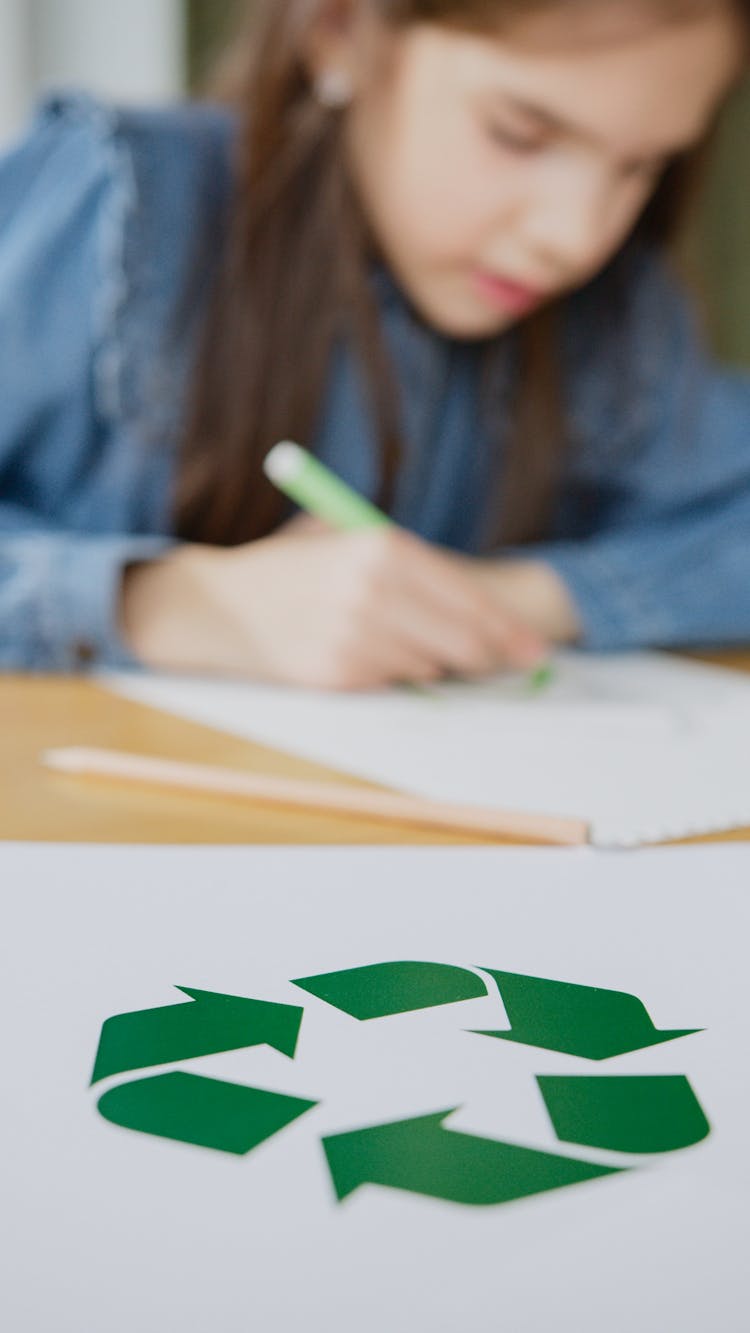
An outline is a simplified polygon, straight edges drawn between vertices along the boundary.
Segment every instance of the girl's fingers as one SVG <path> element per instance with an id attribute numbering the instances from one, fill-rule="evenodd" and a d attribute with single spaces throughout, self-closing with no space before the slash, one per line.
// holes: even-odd
<path id="1" fill-rule="evenodd" d="M 397 655 L 401 663 L 408 661 L 410 671 L 419 672 L 422 679 L 439 677 L 448 674 L 457 674 L 469 677 L 490 674 L 502 666 L 535 664 L 539 658 L 535 641 L 528 657 L 521 657 L 509 639 L 494 643 L 486 633 L 482 617 L 474 624 L 470 614 L 463 613 L 460 619 L 438 613 L 420 596 L 415 596 L 410 590 L 398 589 L 379 607 L 377 641 L 382 647 L 387 644 L 391 658 Z"/>
<path id="2" fill-rule="evenodd" d="M 499 664 L 498 654 L 488 647 L 482 636 L 475 633 L 465 622 L 457 623 L 455 618 L 443 616 L 436 612 L 421 599 L 405 596 L 398 604 L 392 603 L 388 610 L 387 623 L 389 632 L 393 639 L 418 659 L 431 663 L 436 674 L 458 674 L 468 676 L 491 673 Z"/>
<path id="3" fill-rule="evenodd" d="M 464 629 L 443 622 L 413 596 L 400 592 L 385 598 L 364 617 L 349 623 L 348 630 L 332 653 L 334 674 L 342 688 L 367 689 L 402 682 L 426 684 L 440 679 L 449 673 L 467 675 L 486 674 L 497 668 L 497 661 L 480 641 L 473 641 Z"/>
<path id="4" fill-rule="evenodd" d="M 450 557 L 410 540 L 410 550 L 404 553 L 404 584 L 414 594 L 414 604 L 421 612 L 415 623 L 425 632 L 432 651 L 447 652 L 451 667 L 467 673 L 491 670 L 493 666 L 507 665 L 523 669 L 532 667 L 546 656 L 546 646 L 539 636 L 496 602 L 478 580 L 473 580 L 470 568 L 464 569 Z"/>
<path id="5" fill-rule="evenodd" d="M 435 663 L 408 645 L 383 635 L 376 647 L 372 639 L 341 655 L 335 656 L 321 678 L 313 683 L 326 688 L 354 691 L 376 690 L 400 683 L 419 684 L 429 684 L 439 679 L 443 673 Z"/>

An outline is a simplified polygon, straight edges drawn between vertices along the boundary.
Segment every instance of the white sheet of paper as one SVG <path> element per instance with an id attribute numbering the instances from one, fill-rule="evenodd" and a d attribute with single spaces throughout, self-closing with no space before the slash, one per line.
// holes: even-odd
<path id="1" fill-rule="evenodd" d="M 502 1329 L 518 1333 L 744 1332 L 746 1328 L 749 1071 L 747 1045 L 750 848 L 741 846 L 621 854 L 493 849 L 401 850 L 27 848 L 0 847 L 3 1054 L 0 1326 L 9 1333 L 291 1333 L 384 1333 Z M 103 1022 L 115 1016 L 188 1002 L 175 985 L 304 1008 L 296 1059 L 263 1046 L 179 1061 L 176 1067 L 197 1076 L 315 1100 L 316 1106 L 244 1157 L 117 1127 L 96 1111 L 101 1093 L 165 1074 L 173 1065 L 120 1074 L 88 1087 Z M 322 1137 L 439 1112 L 459 1107 L 445 1131 L 632 1169 L 509 1203 L 482 1208 L 367 1183 L 339 1203 L 321 1144 Z M 686 1076 L 712 1132 L 692 1147 L 643 1156 L 559 1142 L 537 1086 L 536 1075 Z M 467 1029 L 506 1030 L 510 1024 L 488 969 L 635 994 L 659 1029 L 703 1029 L 698 1033 L 601 1061 L 475 1035 Z M 292 984 L 291 979 L 402 960 L 452 964 L 483 980 L 486 997 L 362 1022 Z"/>
<path id="2" fill-rule="evenodd" d="M 374 695 L 335 696 L 304 691 L 146 675 L 104 677 L 105 683 L 132 699 L 332 766 L 367 779 L 430 798 L 589 820 L 597 845 L 629 846 L 750 824 L 750 782 L 747 755 L 750 745 L 750 677 L 651 653 L 603 657 L 561 654 L 553 686 L 533 698 L 523 680 L 504 678 L 477 685 L 446 684 L 423 695 L 399 691 Z"/>

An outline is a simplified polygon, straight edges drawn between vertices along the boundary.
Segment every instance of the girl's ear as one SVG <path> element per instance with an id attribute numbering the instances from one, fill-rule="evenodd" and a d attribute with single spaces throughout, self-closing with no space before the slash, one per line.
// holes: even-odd
<path id="1" fill-rule="evenodd" d="M 374 31 L 373 17 L 365 0 L 319 0 L 317 11 L 308 31 L 304 52 L 304 61 L 317 98 L 322 105 L 334 109 L 341 109 L 349 104 L 363 85 L 372 59 Z"/>

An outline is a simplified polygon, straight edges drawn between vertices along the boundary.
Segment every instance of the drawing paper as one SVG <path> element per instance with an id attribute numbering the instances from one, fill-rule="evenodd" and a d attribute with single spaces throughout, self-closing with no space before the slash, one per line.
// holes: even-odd
<path id="1" fill-rule="evenodd" d="M 396 690 L 383 694 L 345 696 L 269 687 L 146 675 L 105 677 L 106 684 L 127 697 L 397 789 L 434 799 L 589 820 L 599 846 L 628 846 L 750 825 L 750 784 L 747 755 L 750 750 L 750 677 L 657 654 L 639 653 L 607 657 L 561 654 L 552 686 L 540 695 L 532 695 L 524 678 L 506 677 L 475 685 L 449 684 L 422 694 Z"/>

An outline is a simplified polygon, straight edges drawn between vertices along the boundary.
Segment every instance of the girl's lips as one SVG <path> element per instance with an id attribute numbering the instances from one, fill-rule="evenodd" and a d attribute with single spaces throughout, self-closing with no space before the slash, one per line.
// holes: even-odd
<path id="1" fill-rule="evenodd" d="M 519 315 L 526 313 L 540 304 L 544 294 L 537 289 L 533 289 L 483 270 L 476 270 L 475 281 L 481 295 L 496 308 Z"/>

